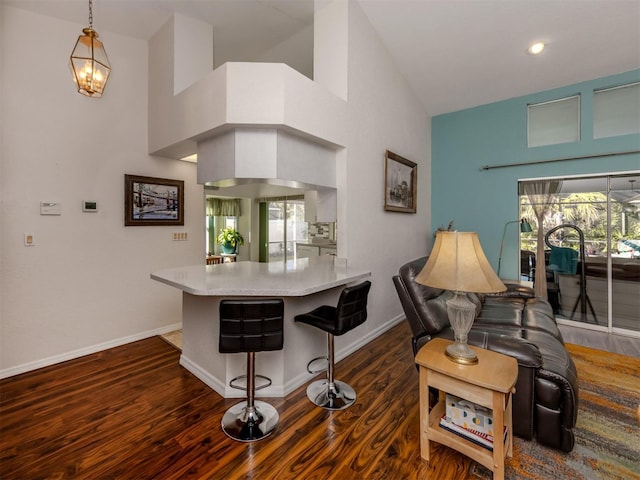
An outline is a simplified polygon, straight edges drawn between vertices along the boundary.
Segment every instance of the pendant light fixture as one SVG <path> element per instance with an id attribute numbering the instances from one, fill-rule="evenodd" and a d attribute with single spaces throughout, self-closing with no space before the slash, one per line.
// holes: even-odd
<path id="1" fill-rule="evenodd" d="M 70 58 L 70 68 L 79 93 L 92 97 L 101 97 L 110 73 L 110 65 L 102 42 L 98 40 L 98 33 L 93 29 L 92 0 L 89 0 L 89 27 L 83 29 L 83 35 L 79 36 Z"/>

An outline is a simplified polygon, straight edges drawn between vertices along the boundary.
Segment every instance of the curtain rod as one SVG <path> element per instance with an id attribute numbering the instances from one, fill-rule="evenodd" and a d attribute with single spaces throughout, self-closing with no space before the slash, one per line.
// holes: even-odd
<path id="1" fill-rule="evenodd" d="M 609 153 L 588 155 L 580 156 L 559 158 L 557 159 L 533 161 L 529 162 L 516 163 L 497 165 L 485 165 L 481 167 L 481 170 L 486 170 L 502 168 L 514 167 L 549 163 L 585 159 L 598 158 L 636 154 L 640 153 L 640 150 L 632 150 L 630 151 L 617 152 Z"/>

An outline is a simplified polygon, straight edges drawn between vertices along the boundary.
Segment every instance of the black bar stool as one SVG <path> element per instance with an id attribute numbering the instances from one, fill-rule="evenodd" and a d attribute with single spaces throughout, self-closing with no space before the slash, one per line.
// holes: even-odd
<path id="1" fill-rule="evenodd" d="M 225 434 L 238 441 L 248 442 L 265 438 L 273 432 L 278 424 L 279 416 L 277 410 L 271 405 L 263 401 L 255 401 L 255 390 L 271 386 L 271 379 L 255 373 L 255 352 L 279 350 L 283 349 L 283 329 L 284 303 L 282 299 L 264 299 L 262 300 L 221 300 L 219 309 L 220 323 L 219 348 L 220 353 L 247 353 L 247 367 L 246 374 L 232 379 L 229 386 L 247 391 L 247 399 L 226 410 L 222 420 L 222 428 Z M 246 377 L 246 388 L 239 385 L 238 380 Z M 256 377 L 266 381 L 256 388 Z"/>
<path id="2" fill-rule="evenodd" d="M 327 370 L 327 379 L 312 382 L 307 389 L 307 396 L 315 405 L 330 410 L 343 410 L 355 402 L 356 394 L 353 388 L 344 382 L 334 380 L 334 336 L 339 336 L 344 334 L 363 323 L 367 317 L 367 299 L 371 284 L 370 280 L 354 286 L 345 288 L 341 293 L 337 307 L 323 305 L 306 314 L 296 315 L 295 321 L 310 325 L 327 332 L 328 344 L 328 357 L 319 357 L 311 360 L 307 366 L 308 372 L 314 374 Z M 312 370 L 311 365 L 319 359 L 326 359 L 328 364 L 326 369 Z"/>

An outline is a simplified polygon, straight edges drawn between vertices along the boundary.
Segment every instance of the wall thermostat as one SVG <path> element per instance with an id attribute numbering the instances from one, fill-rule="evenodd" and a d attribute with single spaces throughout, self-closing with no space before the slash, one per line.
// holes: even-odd
<path id="1" fill-rule="evenodd" d="M 98 210 L 97 202 L 95 201 L 83 201 L 82 204 L 82 208 L 84 212 L 97 212 Z"/>
<path id="2" fill-rule="evenodd" d="M 40 215 L 61 215 L 61 207 L 62 207 L 61 203 L 51 202 L 46 202 L 40 201 Z"/>

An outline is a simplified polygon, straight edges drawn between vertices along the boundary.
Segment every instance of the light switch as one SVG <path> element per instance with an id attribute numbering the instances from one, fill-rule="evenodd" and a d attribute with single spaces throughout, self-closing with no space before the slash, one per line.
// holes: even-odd
<path id="1" fill-rule="evenodd" d="M 24 236 L 24 245 L 27 246 L 33 246 L 35 245 L 35 241 L 33 233 L 25 233 Z"/>

